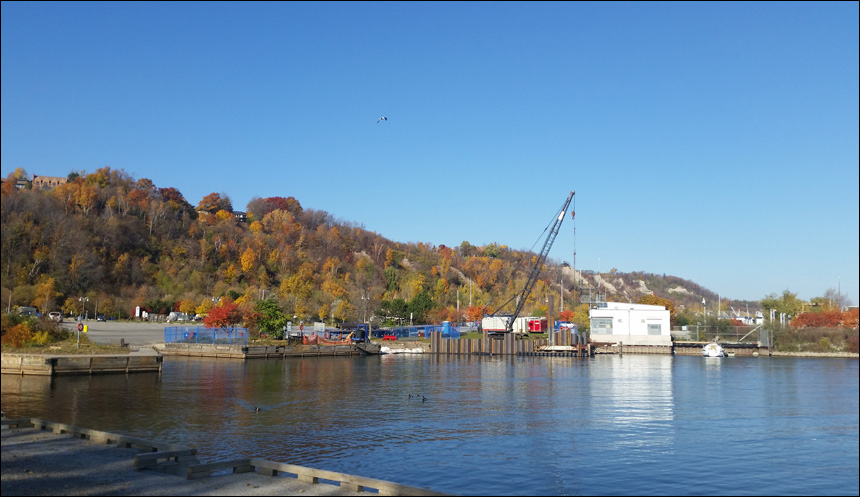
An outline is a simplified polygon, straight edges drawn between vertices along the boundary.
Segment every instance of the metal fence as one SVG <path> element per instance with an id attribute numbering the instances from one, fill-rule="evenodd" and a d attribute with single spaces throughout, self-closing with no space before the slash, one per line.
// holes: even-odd
<path id="1" fill-rule="evenodd" d="M 459 339 L 462 334 L 477 331 L 478 327 L 476 322 L 449 323 L 446 322 L 438 325 L 430 325 L 408 326 L 381 329 L 373 331 L 373 337 L 380 338 L 393 335 L 399 339 L 410 338 L 414 339 L 423 338 L 429 339 L 432 332 L 441 332 L 443 339 Z"/>
<path id="2" fill-rule="evenodd" d="M 770 330 L 761 325 L 751 326 L 729 326 L 725 327 L 689 325 L 685 327 L 673 327 L 671 333 L 675 340 L 708 341 L 712 341 L 718 338 L 723 342 L 736 342 L 751 343 L 760 342 L 762 346 L 769 346 L 771 339 L 771 334 Z"/>
<path id="3" fill-rule="evenodd" d="M 247 346 L 249 343 L 249 330 L 245 328 L 234 327 L 228 328 L 220 328 L 182 326 L 178 327 L 165 327 L 164 332 L 165 343 L 208 344 L 233 345 L 243 345 Z"/>

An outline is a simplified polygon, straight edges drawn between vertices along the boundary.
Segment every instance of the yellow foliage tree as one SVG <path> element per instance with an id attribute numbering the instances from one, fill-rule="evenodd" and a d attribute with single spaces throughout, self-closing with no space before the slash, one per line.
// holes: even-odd
<path id="1" fill-rule="evenodd" d="M 441 278 L 436 281 L 434 291 L 433 300 L 438 303 L 445 303 L 449 287 L 447 280 Z"/>
<path id="2" fill-rule="evenodd" d="M 211 299 L 207 298 L 203 298 L 200 305 L 195 309 L 196 313 L 202 316 L 204 316 L 215 306 Z"/>
<path id="3" fill-rule="evenodd" d="M 349 302 L 344 300 L 339 302 L 334 312 L 335 318 L 345 322 L 356 310 L 354 306 Z"/>
<path id="4" fill-rule="evenodd" d="M 249 247 L 245 251 L 241 257 L 241 262 L 242 272 L 248 273 L 252 271 L 256 263 L 257 258 L 256 251 Z"/>
<path id="5" fill-rule="evenodd" d="M 43 274 L 39 277 L 39 281 L 36 286 L 36 293 L 32 303 L 33 306 L 42 309 L 43 312 L 47 312 L 54 306 L 54 299 L 62 294 L 57 291 L 54 278 Z"/>
<path id="6" fill-rule="evenodd" d="M 183 313 L 188 314 L 195 313 L 195 306 L 192 300 L 184 300 L 180 302 L 179 310 Z"/>
<path id="7" fill-rule="evenodd" d="M 317 314 L 317 315 L 320 319 L 320 320 L 324 321 L 329 317 L 330 313 L 330 306 L 327 304 L 322 304 L 319 308 Z"/>
<path id="8" fill-rule="evenodd" d="M 327 294 L 331 296 L 336 298 L 341 297 L 347 293 L 343 286 L 336 282 L 336 281 L 329 278 L 324 281 L 322 285 L 322 290 Z"/>

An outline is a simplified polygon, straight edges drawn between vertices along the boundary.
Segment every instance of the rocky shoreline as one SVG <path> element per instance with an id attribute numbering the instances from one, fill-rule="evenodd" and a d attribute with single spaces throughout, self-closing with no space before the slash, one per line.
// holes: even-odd
<path id="1" fill-rule="evenodd" d="M 775 351 L 770 355 L 773 357 L 791 357 L 814 358 L 851 358 L 856 359 L 860 358 L 860 354 L 848 352 L 787 352 Z"/>

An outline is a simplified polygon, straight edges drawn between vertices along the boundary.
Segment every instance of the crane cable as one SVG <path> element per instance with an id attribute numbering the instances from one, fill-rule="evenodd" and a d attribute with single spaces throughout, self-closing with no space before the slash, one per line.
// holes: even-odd
<path id="1" fill-rule="evenodd" d="M 559 215 L 565 209 L 566 205 L 563 205 L 555 214 L 547 224 L 529 250 L 529 253 L 533 253 L 536 246 L 544 237 L 544 235 L 550 228 L 554 224 L 558 221 Z M 505 288 L 510 281 L 519 269 L 523 268 L 525 259 L 521 259 L 516 267 L 511 272 L 508 278 L 504 282 L 504 286 Z M 520 294 L 520 292 L 516 293 L 498 307 L 500 311 L 502 309 Z M 490 301 L 482 308 L 485 310 L 493 300 L 494 296 L 491 296 Z M 575 198 L 574 195 L 573 200 L 575 209 Z M 575 210 L 570 212 L 575 215 Z"/>

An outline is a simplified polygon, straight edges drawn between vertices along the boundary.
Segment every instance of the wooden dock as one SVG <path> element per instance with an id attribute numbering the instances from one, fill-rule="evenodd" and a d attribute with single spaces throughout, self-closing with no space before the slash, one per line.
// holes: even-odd
<path id="1" fill-rule="evenodd" d="M 443 339 L 440 332 L 433 332 L 430 337 L 430 353 L 434 354 L 455 355 L 469 354 L 482 355 L 540 356 L 551 357 L 589 357 L 593 355 L 594 348 L 592 344 L 586 343 L 575 343 L 568 335 L 567 340 L 562 339 L 560 344 L 555 344 L 559 349 L 553 350 L 550 346 L 548 339 L 523 340 L 511 333 L 503 335 L 498 338 L 485 337 L 472 339 Z"/>

